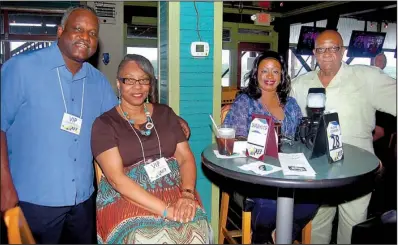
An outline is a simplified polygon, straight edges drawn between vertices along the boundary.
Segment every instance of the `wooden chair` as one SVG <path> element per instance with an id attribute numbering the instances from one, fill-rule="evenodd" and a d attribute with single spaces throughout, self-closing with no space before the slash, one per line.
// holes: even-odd
<path id="1" fill-rule="evenodd" d="M 35 244 L 35 241 L 33 237 L 32 233 L 26 220 L 20 207 L 19 208 L 18 206 L 13 208 L 6 211 L 4 215 L 4 220 L 7 227 L 7 231 L 8 239 L 9 244 Z"/>
<path id="2" fill-rule="evenodd" d="M 226 226 L 228 215 L 230 196 L 226 191 L 222 191 L 221 198 L 219 225 L 219 237 L 218 244 L 223 244 L 225 239 L 230 243 L 235 244 L 239 244 L 235 238 L 237 237 L 241 237 L 241 244 L 251 244 L 251 210 L 245 206 L 247 202 L 246 198 L 237 193 L 234 193 L 234 200 L 237 200 L 238 205 L 242 207 L 242 230 L 227 230 Z M 311 236 L 311 232 L 312 226 L 310 221 L 302 231 L 302 244 L 310 244 Z M 221 122 L 223 122 L 227 114 L 231 107 L 231 105 L 226 105 L 221 108 Z M 299 243 L 296 240 L 295 243 Z"/>
<path id="3" fill-rule="evenodd" d="M 102 171 L 102 170 L 99 165 L 97 161 L 94 160 L 95 174 L 97 186 L 98 188 L 99 184 L 99 183 L 103 174 Z"/>
<path id="4" fill-rule="evenodd" d="M 221 104 L 223 105 L 232 104 L 235 98 L 238 91 L 237 89 L 232 89 L 227 87 L 223 87 L 222 90 L 222 99 Z"/>

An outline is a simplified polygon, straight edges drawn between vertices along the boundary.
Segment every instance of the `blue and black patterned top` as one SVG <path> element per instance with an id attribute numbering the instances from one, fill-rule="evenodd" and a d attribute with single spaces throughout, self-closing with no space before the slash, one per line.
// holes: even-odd
<path id="1" fill-rule="evenodd" d="M 274 122 L 278 122 L 281 123 L 281 131 L 282 135 L 286 137 L 293 138 L 295 134 L 297 126 L 298 126 L 302 117 L 301 109 L 294 98 L 290 97 L 287 98 L 287 102 L 283 108 L 285 115 L 284 119 L 285 120 L 281 121 L 272 116 L 262 105 L 259 100 L 255 100 L 251 98 L 246 94 L 240 94 L 235 100 L 233 104 L 224 121 L 225 124 L 230 125 L 234 125 L 236 128 L 236 136 L 240 136 L 247 137 L 249 130 L 252 117 L 252 114 L 258 114 L 270 116 L 272 117 Z"/>

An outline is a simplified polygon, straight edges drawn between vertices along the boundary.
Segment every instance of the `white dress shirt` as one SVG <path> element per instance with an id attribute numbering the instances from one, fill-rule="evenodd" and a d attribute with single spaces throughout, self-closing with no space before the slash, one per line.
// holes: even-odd
<path id="1" fill-rule="evenodd" d="M 392 78 L 378 68 L 364 65 L 348 65 L 343 61 L 338 72 L 326 88 L 326 99 L 325 110 L 329 111 L 332 110 L 337 111 L 341 127 L 343 142 L 356 146 L 369 151 L 373 153 L 373 141 L 372 132 L 375 127 L 375 112 L 378 110 L 396 116 L 396 95 L 397 91 L 396 84 L 396 80 Z M 293 80 L 292 87 L 291 96 L 295 98 L 302 111 L 304 117 L 307 115 L 306 110 L 307 96 L 309 88 L 324 88 L 318 76 L 318 71 L 311 71 Z"/>

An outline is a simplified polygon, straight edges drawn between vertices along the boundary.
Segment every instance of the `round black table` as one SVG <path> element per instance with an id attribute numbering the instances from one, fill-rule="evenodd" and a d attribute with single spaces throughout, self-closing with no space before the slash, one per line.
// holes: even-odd
<path id="1" fill-rule="evenodd" d="M 202 164 L 209 170 L 225 177 L 249 183 L 276 187 L 278 188 L 277 207 L 277 214 L 276 227 L 277 231 L 276 244 L 287 244 L 292 243 L 292 234 L 294 199 L 294 189 L 301 188 L 315 189 L 339 187 L 351 184 L 365 177 L 372 177 L 379 168 L 379 159 L 373 154 L 367 151 L 349 144 L 343 144 L 344 155 L 344 159 L 335 163 L 329 163 L 325 155 L 317 158 L 310 159 L 310 150 L 298 141 L 292 145 L 284 144 L 280 150 L 284 153 L 304 153 L 313 169 L 314 169 L 317 175 L 313 177 L 295 176 L 284 176 L 282 170 L 270 174 L 265 176 L 258 175 L 251 171 L 244 171 L 238 167 L 258 160 L 251 158 L 218 159 L 215 155 L 213 150 L 217 150 L 217 145 L 213 144 L 207 147 L 202 153 Z M 277 159 L 266 156 L 263 162 L 280 167 L 280 163 Z M 283 195 L 279 194 L 283 192 Z"/>

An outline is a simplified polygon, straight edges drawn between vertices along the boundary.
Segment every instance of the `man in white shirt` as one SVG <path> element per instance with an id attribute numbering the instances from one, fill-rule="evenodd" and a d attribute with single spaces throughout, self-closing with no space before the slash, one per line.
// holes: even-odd
<path id="1" fill-rule="evenodd" d="M 303 116 L 307 116 L 306 107 L 306 100 L 309 88 L 323 87 L 326 91 L 326 101 L 325 110 L 334 110 L 338 112 L 344 143 L 352 144 L 373 153 L 372 131 L 375 127 L 375 111 L 379 110 L 396 116 L 396 80 L 387 75 L 379 69 L 370 66 L 358 65 L 348 65 L 341 61 L 345 50 L 341 36 L 337 31 L 326 30 L 317 37 L 315 44 L 314 54 L 320 67 L 320 71 L 312 71 L 293 80 L 291 96 L 296 99 L 302 111 Z M 366 220 L 368 207 L 371 193 L 368 194 L 348 202 L 339 204 L 339 219 L 337 239 L 338 244 L 351 244 L 352 227 Z M 336 206 L 321 206 L 312 222 L 311 243 L 329 244 L 331 236 L 332 224 L 336 211 Z"/>
<path id="2" fill-rule="evenodd" d="M 384 53 L 378 53 L 380 54 L 376 55 L 374 59 L 371 59 L 371 65 L 375 66 L 381 69 L 382 71 L 386 67 L 387 61 L 387 59 Z M 376 125 L 375 129 L 374 130 L 373 140 L 376 141 L 384 136 L 385 136 L 384 128 L 380 126 Z M 379 113 L 376 113 L 376 118 L 377 118 Z M 376 122 L 377 124 L 377 119 Z"/>

